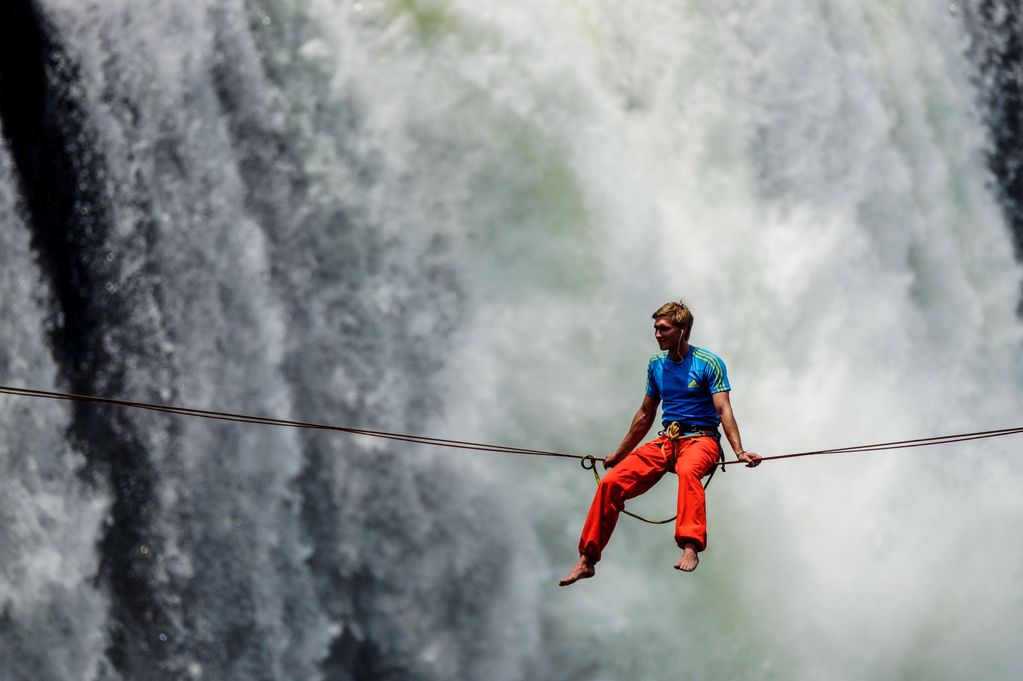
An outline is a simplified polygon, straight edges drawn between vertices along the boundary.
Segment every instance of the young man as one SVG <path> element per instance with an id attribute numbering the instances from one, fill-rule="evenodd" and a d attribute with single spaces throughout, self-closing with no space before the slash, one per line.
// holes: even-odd
<path id="1" fill-rule="evenodd" d="M 705 495 L 701 479 L 711 471 L 720 455 L 718 427 L 722 426 L 733 452 L 750 467 L 758 466 L 762 457 L 742 448 L 740 434 L 729 401 L 730 387 L 724 362 L 713 353 L 688 343 L 694 319 L 688 307 L 682 301 L 665 303 L 653 315 L 655 336 L 661 351 L 649 360 L 646 394 L 627 434 L 615 452 L 605 457 L 604 466 L 611 471 L 600 482 L 584 525 L 579 544 L 579 560 L 559 585 L 563 586 L 594 576 L 596 564 L 600 559 L 626 501 L 647 491 L 670 469 L 678 474 L 679 484 L 675 538 L 683 553 L 674 568 L 688 572 L 695 570 L 699 562 L 698 554 L 706 548 L 706 524 Z M 636 448 L 653 424 L 658 406 L 663 401 L 662 420 L 665 430 L 654 440 Z"/>

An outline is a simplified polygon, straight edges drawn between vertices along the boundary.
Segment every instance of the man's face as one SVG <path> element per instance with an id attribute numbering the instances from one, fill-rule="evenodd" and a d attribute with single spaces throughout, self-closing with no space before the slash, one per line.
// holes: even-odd
<path id="1" fill-rule="evenodd" d="M 671 350 L 679 348 L 683 333 L 683 329 L 674 325 L 666 318 L 662 317 L 654 320 L 654 329 L 655 337 L 661 350 Z"/>

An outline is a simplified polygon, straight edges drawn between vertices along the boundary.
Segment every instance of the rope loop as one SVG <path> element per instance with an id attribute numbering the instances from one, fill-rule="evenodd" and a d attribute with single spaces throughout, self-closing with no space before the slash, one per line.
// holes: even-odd
<path id="1" fill-rule="evenodd" d="M 599 485 L 601 479 L 596 464 L 598 460 L 603 460 L 591 455 L 585 455 L 580 459 L 580 464 L 583 469 L 592 471 L 596 483 Z M 658 521 L 652 520 L 626 510 L 622 510 L 624 514 L 648 524 L 657 525 L 669 523 L 674 521 L 676 516 L 663 520 Z"/>

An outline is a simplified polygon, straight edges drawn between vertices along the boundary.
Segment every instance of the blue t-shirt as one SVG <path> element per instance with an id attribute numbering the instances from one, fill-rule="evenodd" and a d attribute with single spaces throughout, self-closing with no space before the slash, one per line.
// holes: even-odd
<path id="1" fill-rule="evenodd" d="M 665 427 L 673 421 L 700 426 L 715 428 L 721 423 L 712 401 L 712 394 L 730 390 L 726 367 L 721 358 L 702 348 L 690 345 L 690 350 L 681 362 L 674 362 L 668 356 L 668 351 L 663 351 L 652 357 L 648 365 L 646 395 L 662 399 L 662 421 Z"/>

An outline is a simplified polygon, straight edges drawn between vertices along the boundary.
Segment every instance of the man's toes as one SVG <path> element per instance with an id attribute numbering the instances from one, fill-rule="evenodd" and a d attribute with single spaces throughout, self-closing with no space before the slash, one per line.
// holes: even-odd
<path id="1" fill-rule="evenodd" d="M 581 579 L 589 578 L 594 576 L 596 570 L 591 567 L 576 567 L 564 578 L 559 581 L 559 586 L 566 586 L 572 584 Z"/>
<path id="2" fill-rule="evenodd" d="M 691 556 L 684 554 L 674 566 L 678 570 L 687 572 L 691 572 L 695 570 L 699 562 L 698 556 L 694 555 Z"/>

